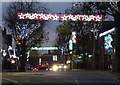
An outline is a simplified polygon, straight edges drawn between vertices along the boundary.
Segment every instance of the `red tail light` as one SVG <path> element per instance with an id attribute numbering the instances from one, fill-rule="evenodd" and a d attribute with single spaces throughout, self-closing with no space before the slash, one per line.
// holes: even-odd
<path id="1" fill-rule="evenodd" d="M 39 69 L 35 68 L 31 71 L 39 71 L 37 70 Z"/>
<path id="2" fill-rule="evenodd" d="M 38 64 L 41 65 L 41 63 Z"/>
<path id="3" fill-rule="evenodd" d="M 38 71 L 38 69 L 35 70 Z"/>
<path id="4" fill-rule="evenodd" d="M 45 64 L 48 65 L 48 63 Z"/>

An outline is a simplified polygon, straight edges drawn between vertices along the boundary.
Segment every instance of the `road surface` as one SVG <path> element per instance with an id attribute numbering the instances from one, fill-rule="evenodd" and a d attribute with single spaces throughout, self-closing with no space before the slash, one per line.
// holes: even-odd
<path id="1" fill-rule="evenodd" d="M 71 70 L 69 71 L 59 71 L 55 72 L 51 71 L 46 71 L 30 72 L 6 72 L 2 74 L 2 76 L 3 84 L 1 85 L 7 85 L 11 83 L 11 85 L 14 83 L 15 84 L 20 84 L 20 85 L 24 84 L 28 85 L 32 83 L 32 85 L 39 84 L 37 85 L 45 84 L 49 83 L 56 84 L 60 84 L 60 83 L 65 84 L 69 84 L 82 85 L 83 84 L 87 85 L 85 84 L 98 85 L 96 84 L 103 85 L 120 85 L 119 83 L 119 79 L 118 76 L 108 73 L 104 72 L 97 71 L 93 71 L 77 70 Z"/>

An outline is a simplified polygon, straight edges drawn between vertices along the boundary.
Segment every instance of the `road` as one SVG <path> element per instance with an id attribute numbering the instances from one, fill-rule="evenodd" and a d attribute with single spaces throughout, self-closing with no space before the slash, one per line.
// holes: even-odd
<path id="1" fill-rule="evenodd" d="M 9 85 L 5 83 L 9 83 L 7 82 L 12 83 L 23 85 L 21 84 L 25 83 L 23 84 L 28 84 L 28 85 L 32 83 L 33 85 L 37 84 L 39 85 L 41 83 L 46 84 L 44 83 L 49 83 L 60 84 L 58 83 L 68 84 L 66 83 L 78 85 L 85 84 L 91 84 L 92 82 L 92 85 L 102 84 L 103 85 L 119 85 L 118 82 L 119 84 L 118 76 L 108 73 L 104 72 L 97 71 L 93 71 L 77 70 L 72 70 L 68 71 L 59 71 L 55 72 L 51 71 L 46 71 L 30 72 L 6 72 L 2 74 L 2 76 L 3 84 L 1 85 Z M 94 83 L 96 84 L 93 84 Z"/>

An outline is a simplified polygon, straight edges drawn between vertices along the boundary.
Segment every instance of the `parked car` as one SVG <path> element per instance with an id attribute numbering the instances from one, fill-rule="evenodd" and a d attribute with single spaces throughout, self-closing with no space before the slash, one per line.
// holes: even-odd
<path id="1" fill-rule="evenodd" d="M 44 69 L 45 69 L 45 70 L 49 68 L 49 65 L 47 61 L 41 61 L 43 62 L 39 63 L 39 70 Z"/>

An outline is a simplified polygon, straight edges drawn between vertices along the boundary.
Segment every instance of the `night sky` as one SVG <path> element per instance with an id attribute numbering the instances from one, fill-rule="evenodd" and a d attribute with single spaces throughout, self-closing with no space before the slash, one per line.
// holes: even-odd
<path id="1" fill-rule="evenodd" d="M 72 2 L 44 2 L 45 6 L 46 6 L 48 7 L 45 7 L 49 9 L 49 13 L 54 14 L 58 14 L 59 13 L 63 14 L 67 8 L 69 8 L 72 4 Z M 46 43 L 45 43 L 41 45 L 46 47 L 48 46 L 51 47 L 49 46 L 54 46 L 54 41 L 57 35 L 55 31 L 56 27 L 60 25 L 61 23 L 62 25 L 62 22 L 56 21 L 50 21 L 48 22 L 47 23 L 47 24 L 44 29 L 45 29 L 46 32 L 50 32 L 49 33 L 48 37 L 49 35 L 49 41 Z M 5 12 L 10 3 L 11 2 L 5 2 L 7 3 L 2 3 L 2 6 L 0 5 L 2 8 L 3 10 L 4 8 L 4 12 Z M 2 17 L 2 10 L 0 13 L 0 18 L 1 16 L 0 20 Z"/>
<path id="2" fill-rule="evenodd" d="M 45 28 L 48 33 L 49 31 L 49 40 L 50 38 L 49 42 L 44 44 L 43 46 L 53 46 L 54 45 L 54 41 L 56 37 L 56 32 L 55 31 L 56 27 L 60 25 L 61 23 L 62 25 L 62 22 L 56 21 L 49 21 L 49 22 Z M 59 13 L 63 14 L 67 8 L 71 6 L 71 3 L 67 2 L 69 3 L 61 2 L 49 2 L 44 4 L 47 4 L 48 8 L 52 11 L 49 13 L 53 14 L 57 14 Z"/>
<path id="3" fill-rule="evenodd" d="M 45 2 L 43 3 L 47 6 L 46 9 L 47 7 L 50 11 L 48 12 L 52 14 L 57 14 L 61 13 L 61 14 L 65 13 L 65 10 L 70 7 L 72 6 L 72 2 L 76 0 L 70 0 L 70 2 L 55 2 L 52 0 L 52 2 L 47 2 L 47 0 L 42 1 Z M 46 43 L 42 44 L 42 46 L 47 46 L 45 47 L 50 46 L 54 46 L 54 43 L 57 35 L 55 31 L 56 27 L 60 25 L 61 23 L 62 25 L 62 22 L 56 21 L 50 21 L 48 22 L 47 23 L 47 24 L 44 29 L 45 29 L 46 32 L 50 32 L 49 33 L 48 37 L 49 35 L 49 41 Z M 4 12 L 9 5 L 9 2 L 6 2 L 4 5 L 2 2 L 2 6 L 0 2 L 0 9 L 4 8 Z M 2 10 L 0 10 L 0 27 L 2 24 L 1 25 L 2 22 Z M 109 19 L 113 20 L 114 19 L 109 17 Z M 62 0 L 56 0 L 59 1 L 64 1 Z M 101 31 L 103 31 L 102 29 Z"/>

